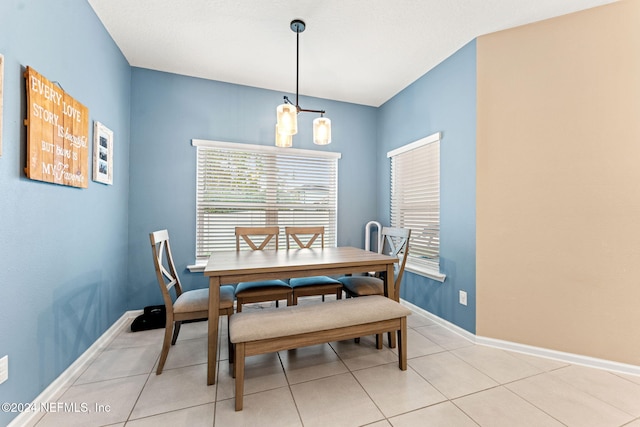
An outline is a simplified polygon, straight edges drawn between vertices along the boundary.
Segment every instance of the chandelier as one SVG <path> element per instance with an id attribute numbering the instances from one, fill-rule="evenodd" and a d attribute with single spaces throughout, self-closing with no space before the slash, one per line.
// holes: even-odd
<path id="1" fill-rule="evenodd" d="M 305 24 L 303 20 L 296 19 L 290 22 L 290 29 L 296 33 L 296 101 L 294 105 L 287 96 L 283 96 L 285 102 L 277 107 L 277 120 L 275 138 L 275 145 L 279 147 L 292 147 L 292 136 L 297 133 L 297 115 L 301 112 L 319 113 L 321 115 L 313 121 L 313 142 L 318 145 L 326 145 L 331 143 L 331 120 L 325 117 L 324 118 L 325 110 L 314 110 L 301 108 L 298 102 L 299 52 L 299 34 L 305 30 Z"/>

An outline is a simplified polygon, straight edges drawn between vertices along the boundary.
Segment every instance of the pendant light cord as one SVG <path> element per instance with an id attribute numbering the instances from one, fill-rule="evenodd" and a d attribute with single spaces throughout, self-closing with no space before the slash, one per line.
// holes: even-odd
<path id="1" fill-rule="evenodd" d="M 299 106 L 299 36 L 302 31 L 304 31 L 305 26 L 304 22 L 298 20 L 294 20 L 291 24 L 291 29 L 296 32 L 296 101 L 295 105 L 297 113 L 303 112 L 307 112 L 318 113 L 322 115 L 325 114 L 325 110 L 304 109 Z M 293 104 L 292 103 L 287 96 L 284 96 L 284 102 L 289 104 Z"/>
<path id="2" fill-rule="evenodd" d="M 299 28 L 296 32 L 296 107 L 299 112 L 300 110 L 298 97 L 299 89 L 299 35 L 300 33 Z"/>

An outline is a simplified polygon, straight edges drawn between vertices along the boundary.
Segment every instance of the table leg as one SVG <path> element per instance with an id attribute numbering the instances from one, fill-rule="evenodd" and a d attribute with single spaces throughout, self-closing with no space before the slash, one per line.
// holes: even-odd
<path id="1" fill-rule="evenodd" d="M 387 264 L 386 276 L 385 281 L 387 289 L 387 297 L 395 301 L 399 302 L 399 296 L 395 287 L 394 264 Z M 396 334 L 392 332 L 388 332 L 388 339 L 390 348 L 396 348 Z"/>
<path id="2" fill-rule="evenodd" d="M 388 290 L 387 297 L 396 301 L 399 301 L 398 297 L 396 294 L 394 279 L 394 264 L 388 264 L 386 272 L 386 286 Z"/>
<path id="3" fill-rule="evenodd" d="M 207 365 L 207 384 L 211 385 L 215 384 L 215 380 L 217 364 L 217 350 L 218 336 L 220 293 L 220 278 L 215 276 L 210 276 L 209 283 L 208 336 Z"/>

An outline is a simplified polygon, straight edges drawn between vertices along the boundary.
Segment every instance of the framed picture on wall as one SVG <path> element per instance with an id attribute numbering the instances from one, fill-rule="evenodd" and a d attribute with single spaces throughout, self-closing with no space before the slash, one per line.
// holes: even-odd
<path id="1" fill-rule="evenodd" d="M 94 140 L 93 163 L 93 180 L 100 183 L 111 185 L 113 182 L 113 132 L 101 123 L 97 121 L 94 121 Z"/>

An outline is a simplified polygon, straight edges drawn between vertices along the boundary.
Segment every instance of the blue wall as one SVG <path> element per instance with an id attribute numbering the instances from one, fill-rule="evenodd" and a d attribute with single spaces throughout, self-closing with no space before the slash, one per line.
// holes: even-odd
<path id="1" fill-rule="evenodd" d="M 442 283 L 408 272 L 403 280 L 400 297 L 475 334 L 476 295 L 475 278 L 475 235 L 476 119 L 476 44 L 475 39 L 380 107 L 378 119 L 378 137 L 379 197 L 378 211 L 383 224 L 389 223 L 389 187 L 390 183 L 388 151 L 437 132 L 442 132 L 441 149 L 441 271 L 447 275 L 446 281 Z M 468 306 L 458 304 L 458 290 L 465 290 L 468 294 Z"/>
<path id="2" fill-rule="evenodd" d="M 183 284 L 188 289 L 207 287 L 207 282 L 202 273 L 190 273 L 185 267 L 195 262 L 195 240 L 196 148 L 191 145 L 192 138 L 269 145 L 274 144 L 275 110 L 284 93 L 142 69 L 134 68 L 132 75 L 131 119 L 134 124 L 131 135 L 130 207 L 129 211 L 130 309 L 136 309 L 161 302 L 161 297 L 155 278 L 148 235 L 151 231 L 164 228 L 169 230 L 175 262 Z M 312 144 L 312 121 L 317 115 L 309 113 L 299 115 L 299 133 L 294 136 L 294 148 L 341 152 L 343 158 L 339 160 L 338 245 L 364 246 L 364 223 L 375 218 L 378 192 L 374 185 L 378 172 L 376 168 L 376 108 L 321 99 L 301 97 L 300 104 L 307 109 L 325 109 L 332 122 L 332 144 L 324 147 Z"/>
<path id="3" fill-rule="evenodd" d="M 0 4 L 0 52 L 5 58 L 3 142 L 3 152 L 0 160 L 0 356 L 9 355 L 9 379 L 0 386 L 0 402 L 30 402 L 37 396 L 123 314 L 127 307 L 127 259 L 130 113 L 129 108 L 131 69 L 85 0 L 3 0 Z M 86 190 L 33 181 L 26 178 L 23 171 L 26 161 L 26 131 L 23 123 L 26 113 L 26 99 L 23 72 L 28 65 L 50 80 L 59 82 L 65 91 L 89 108 L 90 138 L 94 119 L 100 121 L 114 131 L 115 147 L 114 185 L 107 186 L 90 181 Z M 6 425 L 16 414 L 0 412 L 0 425 Z"/>

